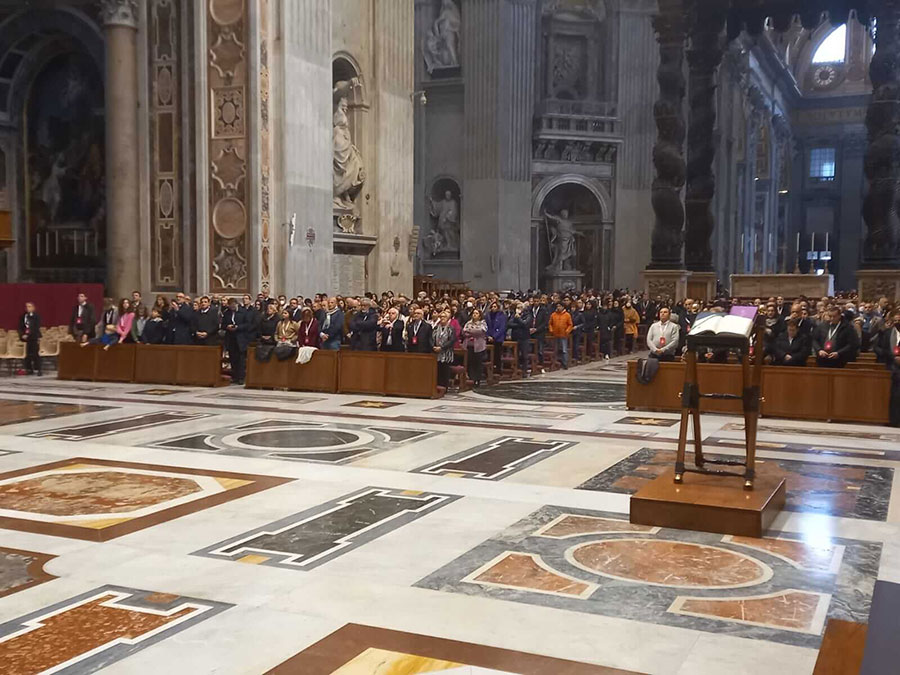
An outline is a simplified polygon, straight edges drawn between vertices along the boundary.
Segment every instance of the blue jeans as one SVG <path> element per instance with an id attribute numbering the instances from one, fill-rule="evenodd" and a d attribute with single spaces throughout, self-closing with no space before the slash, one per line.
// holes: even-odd
<path id="1" fill-rule="evenodd" d="M 341 338 L 338 336 L 331 339 L 321 343 L 321 348 L 327 350 L 339 350 L 340 348 Z"/>
<path id="2" fill-rule="evenodd" d="M 565 368 L 568 368 L 568 338 L 556 338 L 558 352 L 561 352 L 561 362 Z"/>

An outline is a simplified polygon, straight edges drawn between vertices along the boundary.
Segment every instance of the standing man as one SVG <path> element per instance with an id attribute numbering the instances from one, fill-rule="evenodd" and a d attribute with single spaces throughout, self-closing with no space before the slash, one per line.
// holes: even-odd
<path id="1" fill-rule="evenodd" d="M 406 327 L 407 339 L 407 351 L 413 353 L 433 353 L 432 326 L 424 320 L 424 312 L 420 307 L 413 310 L 412 316 L 409 320 Z"/>
<path id="2" fill-rule="evenodd" d="M 674 322 L 670 321 L 670 311 L 666 306 L 659 309 L 659 319 L 649 327 L 647 338 L 647 345 L 650 351 L 650 357 L 659 359 L 661 361 L 674 361 L 675 354 L 678 347 L 679 335 L 679 328 Z"/>
<path id="3" fill-rule="evenodd" d="M 885 317 L 886 328 L 882 330 L 874 346 L 877 356 L 886 366 L 891 375 L 891 383 L 889 413 L 889 424 L 894 427 L 900 427 L 900 308 L 896 308 L 892 314 L 888 313 Z"/>
<path id="4" fill-rule="evenodd" d="M 26 343 L 25 371 L 30 375 L 33 374 L 42 375 L 41 363 L 39 352 L 39 342 L 41 337 L 40 316 L 36 313 L 36 309 L 34 303 L 28 301 L 25 306 L 25 312 L 20 319 L 18 332 L 20 339 Z"/>
<path id="5" fill-rule="evenodd" d="M 403 336 L 405 324 L 399 316 L 399 310 L 395 307 L 391 307 L 386 314 L 380 323 L 381 341 L 381 351 L 390 352 L 404 352 L 404 343 Z"/>
<path id="6" fill-rule="evenodd" d="M 376 334 L 378 327 L 378 312 L 372 305 L 371 299 L 364 297 L 359 300 L 360 309 L 353 317 L 350 323 L 350 341 L 351 349 L 358 351 L 376 351 Z"/>
<path id="7" fill-rule="evenodd" d="M 228 306 L 223 315 L 221 327 L 225 335 L 225 344 L 231 365 L 232 383 L 240 385 L 244 383 L 247 346 L 250 340 L 250 322 L 247 310 L 239 306 L 236 298 L 230 298 Z"/>
<path id="8" fill-rule="evenodd" d="M 563 369 L 568 369 L 568 338 L 573 330 L 573 324 L 571 315 L 566 311 L 562 302 L 556 303 L 556 311 L 550 316 L 549 323 L 549 329 L 551 337 L 555 338 L 556 344 L 553 349 L 561 351 L 561 361 Z"/>
<path id="9" fill-rule="evenodd" d="M 142 292 L 135 290 L 132 294 L 132 309 L 134 312 L 135 316 L 139 316 L 141 308 L 143 308 L 142 297 Z"/>
<path id="10" fill-rule="evenodd" d="M 171 303 L 168 322 L 167 339 L 167 344 L 182 345 L 188 345 L 192 344 L 191 332 L 192 326 L 193 309 L 189 298 L 184 293 L 179 292 Z"/>
<path id="11" fill-rule="evenodd" d="M 220 320 L 217 312 L 212 308 L 210 299 L 207 295 L 200 298 L 200 309 L 192 316 L 192 330 L 195 344 L 214 346 L 219 344 L 218 333 Z"/>
<path id="12" fill-rule="evenodd" d="M 499 373 L 501 369 L 501 365 L 502 347 L 505 340 L 507 329 L 507 317 L 500 309 L 500 305 L 498 300 L 492 300 L 490 304 L 490 310 L 485 316 L 488 328 L 487 337 L 487 343 L 493 345 L 493 364 L 486 364 L 486 367 L 492 367 L 495 371 Z"/>
<path id="13" fill-rule="evenodd" d="M 320 323 L 321 328 L 320 341 L 320 348 L 330 350 L 339 350 L 341 341 L 343 336 L 344 314 L 339 307 L 335 297 L 330 297 L 327 301 L 327 309 L 324 321 Z"/>
<path id="14" fill-rule="evenodd" d="M 854 358 L 857 342 L 855 330 L 848 322 L 843 321 L 842 311 L 838 307 L 833 307 L 826 312 L 826 322 L 819 326 L 813 337 L 813 350 L 816 356 L 817 366 L 824 367 L 841 368 Z"/>
<path id="15" fill-rule="evenodd" d="M 72 312 L 69 325 L 69 333 L 72 335 L 76 342 L 83 343 L 94 337 L 95 331 L 95 324 L 94 309 L 93 305 L 88 302 L 86 294 L 80 292 L 77 297 L 77 302 Z"/>

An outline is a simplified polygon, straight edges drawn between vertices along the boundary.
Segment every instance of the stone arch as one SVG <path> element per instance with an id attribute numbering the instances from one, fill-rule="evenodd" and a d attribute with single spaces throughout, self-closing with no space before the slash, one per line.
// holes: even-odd
<path id="1" fill-rule="evenodd" d="M 595 180 L 579 174 L 564 174 L 545 178 L 533 191 L 532 204 L 532 218 L 537 219 L 542 217 L 541 209 L 548 195 L 556 188 L 566 184 L 580 185 L 590 191 L 597 200 L 600 207 L 603 223 L 609 223 L 613 222 L 611 206 L 611 198 L 605 186 Z"/>
<path id="2" fill-rule="evenodd" d="M 9 125 L 7 142 L 12 158 L 8 165 L 13 168 L 7 184 L 8 203 L 17 242 L 9 252 L 9 277 L 37 281 L 102 281 L 105 273 L 105 217 L 103 187 L 105 152 L 105 44 L 100 27 L 77 9 L 59 7 L 51 10 L 23 10 L 0 23 L 0 128 Z M 47 142 L 47 131 L 40 132 L 45 143 L 36 143 L 32 137 L 43 114 L 33 106 L 37 83 L 52 71 L 65 72 L 65 68 L 77 69 L 81 88 L 68 110 L 82 110 L 78 121 L 65 115 L 67 131 L 54 122 L 51 136 L 60 142 Z M 58 210 L 50 209 L 58 218 L 54 223 L 37 215 L 44 206 L 41 196 L 48 188 L 48 165 L 58 163 L 47 158 L 56 156 L 65 173 L 60 178 L 61 190 Z M 60 139 L 77 137 L 79 141 L 66 144 Z M 87 175 L 89 167 L 97 168 L 95 174 Z M 36 194 L 35 181 L 44 186 Z M 55 253 L 48 257 L 51 246 Z"/>

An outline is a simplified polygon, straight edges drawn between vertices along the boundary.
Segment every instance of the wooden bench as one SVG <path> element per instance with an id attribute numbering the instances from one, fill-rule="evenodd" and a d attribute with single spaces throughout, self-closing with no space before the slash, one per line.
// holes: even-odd
<path id="1" fill-rule="evenodd" d="M 58 360 L 58 378 L 65 380 L 81 380 L 193 386 L 219 386 L 225 384 L 221 374 L 222 347 L 217 346 L 173 345 L 150 345 L 129 343 L 115 344 L 105 351 L 101 345 L 90 344 L 83 347 L 74 342 L 61 342 Z"/>
<path id="2" fill-rule="evenodd" d="M 437 382 L 437 361 L 435 355 L 394 352 L 334 350 L 317 350 L 307 364 L 297 364 L 293 359 L 281 362 L 273 357 L 267 363 L 259 362 L 255 357 L 255 349 L 251 347 L 248 351 L 246 386 L 250 388 L 265 388 L 332 393 L 343 393 L 385 395 L 420 398 L 433 398 L 438 395 Z"/>
<path id="3" fill-rule="evenodd" d="M 830 421 L 863 422 L 886 425 L 889 421 L 890 375 L 886 370 L 859 369 L 855 370 L 805 367 L 764 366 L 762 370 L 762 416 Z M 637 361 L 630 361 L 628 365 L 626 403 L 627 408 L 677 412 L 681 410 L 680 393 L 683 387 L 684 367 L 683 362 L 661 363 L 656 376 L 650 384 L 644 385 L 637 381 Z M 700 391 L 741 394 L 741 367 L 736 364 L 702 364 L 698 370 Z M 740 400 L 701 399 L 701 411 L 741 414 Z"/>

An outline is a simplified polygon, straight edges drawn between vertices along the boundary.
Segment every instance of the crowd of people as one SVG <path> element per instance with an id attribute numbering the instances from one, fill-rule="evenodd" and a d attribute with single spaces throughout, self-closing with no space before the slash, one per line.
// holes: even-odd
<path id="1" fill-rule="evenodd" d="M 451 366 L 459 361 L 457 350 L 467 351 L 468 377 L 476 387 L 485 379 L 485 368 L 501 369 L 501 348 L 493 349 L 493 363 L 485 363 L 488 346 L 515 341 L 523 375 L 530 374 L 532 344 L 538 365 L 543 365 L 547 350 L 556 350 L 563 369 L 579 359 L 584 348 L 605 358 L 634 351 L 643 335 L 651 357 L 664 361 L 680 358 L 686 348 L 684 338 L 702 312 L 727 313 L 732 305 L 749 303 L 728 297 L 706 302 L 689 299 L 681 300 L 627 291 L 600 292 L 588 291 L 549 294 L 539 292 L 419 293 L 412 297 L 390 292 L 353 297 L 317 295 L 311 298 L 261 295 L 226 298 L 215 293 L 194 298 L 180 292 L 170 299 L 159 294 L 149 307 L 138 290 L 117 302 L 107 297 L 99 313 L 81 293 L 72 310 L 68 331 L 81 345 L 100 344 L 106 350 L 119 343 L 223 345 L 231 363 L 233 383 L 243 383 L 248 345 L 256 344 L 255 356 L 262 361 L 291 359 L 301 348 L 371 350 L 435 354 L 439 386 L 448 386 Z M 868 350 L 894 374 L 894 388 L 900 401 L 900 307 L 892 307 L 886 297 L 875 303 L 861 302 L 854 295 L 811 299 L 801 297 L 789 303 L 782 297 L 752 300 L 765 317 L 764 359 L 769 365 L 804 366 L 812 359 L 817 366 L 841 368 Z M 25 367 L 28 372 L 41 372 L 37 346 L 40 335 L 40 318 L 32 302 L 27 304 L 19 326 L 19 335 L 27 344 Z M 729 353 L 707 349 L 697 356 L 704 362 L 723 362 Z"/>
<path id="2" fill-rule="evenodd" d="M 468 377 L 476 387 L 485 379 L 485 368 L 500 369 L 501 349 L 493 349 L 493 363 L 485 363 L 488 346 L 511 340 L 517 343 L 521 372 L 527 376 L 531 372 L 530 345 L 535 342 L 537 363 L 543 365 L 547 347 L 552 338 L 573 338 L 552 340 L 564 369 L 581 356 L 582 343 L 605 356 L 632 352 L 637 343 L 639 324 L 648 322 L 627 292 L 564 294 L 525 293 L 429 294 L 421 292 L 414 297 L 389 292 L 353 297 L 317 295 L 311 298 L 261 295 L 226 298 L 216 294 L 192 298 L 181 292 L 171 299 L 159 295 L 149 307 L 138 290 L 129 298 L 106 298 L 99 314 L 81 293 L 71 313 L 69 332 L 82 345 L 99 344 L 106 350 L 119 343 L 223 345 L 231 362 L 233 383 L 243 383 L 248 345 L 255 344 L 255 357 L 261 361 L 293 359 L 300 348 L 371 350 L 436 354 L 439 386 L 448 386 L 451 366 L 459 360 L 457 349 L 467 350 Z"/>

